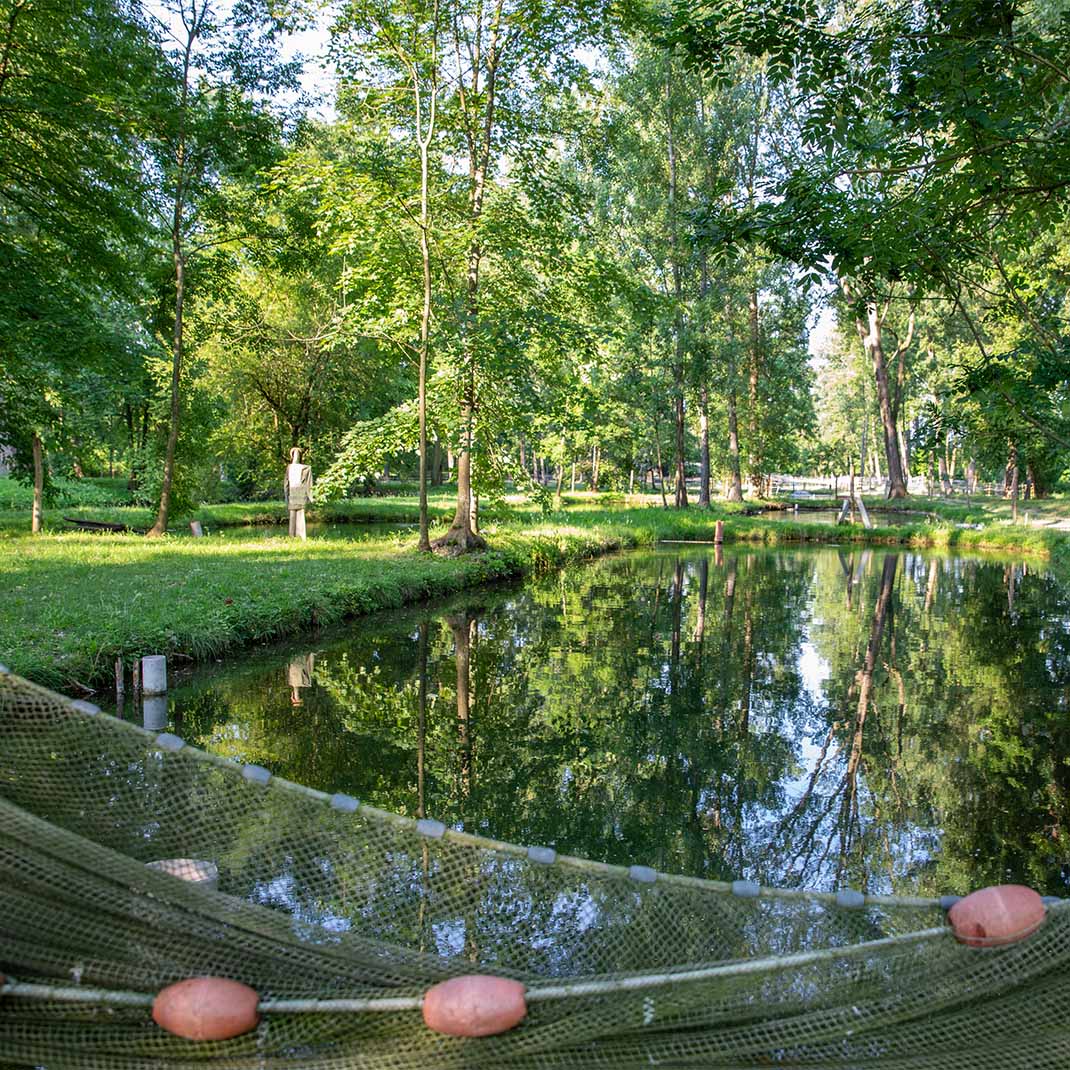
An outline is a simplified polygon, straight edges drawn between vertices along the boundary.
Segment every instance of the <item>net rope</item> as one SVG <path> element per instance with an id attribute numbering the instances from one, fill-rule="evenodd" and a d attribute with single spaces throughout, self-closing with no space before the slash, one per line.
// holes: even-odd
<path id="1" fill-rule="evenodd" d="M 1070 990 L 1070 916 L 1065 903 L 1053 904 L 1039 932 L 1012 947 L 977 950 L 955 942 L 939 900 L 771 889 L 657 873 L 644 866 L 618 867 L 482 838 L 429 821 L 416 821 L 294 784 L 111 717 L 0 670 L 0 974 L 0 1068 L 132 1070 L 166 1067 L 288 1068 L 683 1067 L 885 1068 L 893 1070 L 1070 1066 L 1070 1032 L 1063 1023 Z M 205 975 L 233 978 L 256 989 L 264 1012 L 256 1031 L 224 1042 L 191 1042 L 166 1033 L 150 1020 L 150 1000 L 169 983 Z M 511 977 L 526 984 L 529 1008 L 523 1024 L 500 1036 L 472 1039 L 442 1036 L 424 1027 L 419 1005 L 429 985 L 471 972 Z M 165 859 L 206 860 L 218 868 L 218 885 L 210 890 L 145 864 Z"/>

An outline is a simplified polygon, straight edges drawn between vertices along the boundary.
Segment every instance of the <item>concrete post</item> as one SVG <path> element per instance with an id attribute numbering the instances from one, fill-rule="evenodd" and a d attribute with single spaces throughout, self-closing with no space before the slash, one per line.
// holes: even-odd
<path id="1" fill-rule="evenodd" d="M 145 695 L 161 695 L 167 692 L 167 664 L 165 655 L 146 655 L 141 660 L 141 666 L 142 688 Z"/>
<path id="2" fill-rule="evenodd" d="M 142 707 L 143 727 L 148 730 L 159 732 L 166 729 L 168 717 L 168 700 L 166 694 L 159 695 L 146 695 L 143 700 Z"/>

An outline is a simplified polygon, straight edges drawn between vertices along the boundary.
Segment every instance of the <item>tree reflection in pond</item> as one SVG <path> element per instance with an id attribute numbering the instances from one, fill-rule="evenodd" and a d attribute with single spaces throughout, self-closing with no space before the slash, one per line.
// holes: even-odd
<path id="1" fill-rule="evenodd" d="M 717 878 L 749 877 L 770 884 L 929 893 L 967 890 L 981 884 L 1015 879 L 1059 895 L 1070 881 L 1067 791 L 1070 787 L 1070 597 L 1051 575 L 1020 564 L 841 548 L 784 551 L 731 548 L 636 553 L 603 560 L 514 588 L 479 592 L 421 612 L 366 618 L 304 646 L 290 645 L 196 674 L 171 693 L 171 724 L 190 741 L 328 791 L 344 791 L 382 807 L 523 843 L 548 844 L 570 853 Z M 295 665 L 301 666 L 300 705 L 293 704 Z"/>

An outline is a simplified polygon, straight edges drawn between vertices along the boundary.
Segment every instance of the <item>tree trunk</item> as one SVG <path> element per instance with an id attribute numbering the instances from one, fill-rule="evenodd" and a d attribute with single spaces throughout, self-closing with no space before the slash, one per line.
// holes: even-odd
<path id="1" fill-rule="evenodd" d="M 180 383 L 183 354 L 183 325 L 185 270 L 183 239 L 180 229 L 182 225 L 182 208 L 176 204 L 172 246 L 175 271 L 175 292 L 176 296 L 169 422 L 169 428 L 165 452 L 164 470 L 157 516 L 153 525 L 145 535 L 158 538 L 167 532 L 173 483 L 180 417 Z"/>
<path id="2" fill-rule="evenodd" d="M 1032 490 L 1033 497 L 1038 499 L 1044 496 L 1046 490 L 1038 484 L 1034 467 L 1031 461 L 1026 465 L 1027 479 L 1027 484 Z"/>
<path id="3" fill-rule="evenodd" d="M 688 507 L 684 448 L 685 443 L 684 362 L 684 339 L 681 254 L 679 249 L 677 211 L 677 158 L 674 133 L 674 113 L 672 105 L 672 62 L 670 58 L 666 80 L 666 115 L 667 151 L 669 174 L 668 201 L 671 265 L 674 305 L 673 325 L 674 353 L 672 370 L 673 378 L 674 443 L 673 460 L 675 490 L 674 503 L 679 509 Z"/>
<path id="4" fill-rule="evenodd" d="M 729 471 L 726 481 L 727 487 L 725 496 L 728 501 L 739 502 L 743 501 L 739 436 L 738 432 L 737 371 L 733 333 L 731 329 L 731 308 L 726 300 L 725 317 L 729 325 L 727 352 L 727 389 L 726 406 L 727 410 Z"/>
<path id="5" fill-rule="evenodd" d="M 479 86 L 480 62 L 476 60 L 471 71 L 471 99 L 480 101 L 481 109 L 477 119 L 464 108 L 465 134 L 468 144 L 469 183 L 468 222 L 472 236 L 468 246 L 465 305 L 466 317 L 465 333 L 462 341 L 465 367 L 460 408 L 461 420 L 464 431 L 461 454 L 458 458 L 458 495 L 454 518 L 448 531 L 433 544 L 434 548 L 456 553 L 485 548 L 486 542 L 471 528 L 472 505 L 471 458 L 475 437 L 476 399 L 475 373 L 482 246 L 478 228 L 481 217 L 496 114 L 496 75 L 501 57 L 499 37 L 502 0 L 498 0 L 493 10 L 486 52 L 487 79 L 483 88 Z M 482 12 L 476 30 L 478 35 L 483 33 Z M 455 34 L 459 34 L 459 23 L 454 22 Z M 458 39 L 458 53 L 462 45 Z"/>
<path id="6" fill-rule="evenodd" d="M 950 488 L 946 455 L 942 450 L 938 456 L 938 465 L 940 485 L 942 494 L 946 496 L 950 493 Z"/>
<path id="7" fill-rule="evenodd" d="M 188 111 L 193 49 L 201 28 L 205 12 L 203 7 L 201 13 L 188 25 L 184 51 L 182 88 L 180 102 L 181 123 L 176 154 L 176 185 L 171 227 L 172 256 L 175 274 L 175 308 L 169 425 L 160 500 L 156 520 L 146 535 L 150 537 L 161 537 L 167 530 L 172 492 L 180 413 L 180 383 L 183 354 L 184 328 L 183 322 L 185 278 L 184 236 L 186 183 L 188 162 L 186 140 L 186 122 Z"/>
<path id="8" fill-rule="evenodd" d="M 975 459 L 971 457 L 967 466 L 966 473 L 967 493 L 971 495 L 976 493 L 977 483 L 977 469 Z"/>
<path id="9" fill-rule="evenodd" d="M 36 432 L 32 435 L 33 481 L 33 492 L 31 526 L 31 532 L 37 534 L 42 530 L 43 512 L 44 465 L 42 440 Z"/>
<path id="10" fill-rule="evenodd" d="M 658 481 L 660 489 L 663 507 L 667 508 L 668 504 L 665 492 L 664 479 L 664 473 L 660 441 L 660 432 L 659 421 L 655 420 L 655 435 L 656 457 L 658 476 Z"/>
<path id="11" fill-rule="evenodd" d="M 1012 520 L 1017 521 L 1018 515 L 1019 491 L 1019 477 L 1018 454 L 1017 444 L 1012 442 L 1009 462 L 1010 472 L 1010 494 L 1012 505 Z"/>
<path id="12" fill-rule="evenodd" d="M 419 530 L 418 551 L 430 552 L 427 488 L 427 408 L 426 385 L 429 349 L 429 332 L 432 302 L 432 270 L 429 234 L 430 223 L 429 206 L 429 146 L 434 124 L 435 98 L 432 94 L 431 109 L 431 127 L 426 138 L 420 132 L 421 197 L 420 241 L 422 272 L 423 302 L 421 314 L 419 359 L 418 364 L 419 486 Z M 420 120 L 419 81 L 414 75 L 414 83 L 417 88 L 417 124 Z"/>
<path id="13" fill-rule="evenodd" d="M 738 431 L 737 402 L 734 384 L 730 384 L 727 401 L 728 425 L 729 483 L 727 495 L 727 500 L 733 502 L 739 502 L 743 501 L 740 451 Z"/>
<path id="14" fill-rule="evenodd" d="M 430 481 L 432 486 L 441 486 L 443 481 L 442 472 L 442 446 L 436 435 L 433 443 Z"/>
<path id="15" fill-rule="evenodd" d="M 863 420 L 860 444 L 859 465 L 859 475 L 864 481 L 866 477 L 867 449 L 868 415 L 866 415 Z"/>
<path id="16" fill-rule="evenodd" d="M 700 474 L 699 503 L 700 507 L 710 507 L 710 453 L 708 403 L 708 391 L 704 384 L 700 390 Z"/>
<path id="17" fill-rule="evenodd" d="M 761 474 L 762 463 L 759 436 L 760 423 L 758 405 L 759 366 L 761 357 L 758 295 L 756 290 L 752 288 L 748 295 L 749 363 L 748 386 L 748 477 L 756 496 L 760 496 Z"/>
<path id="18" fill-rule="evenodd" d="M 900 464 L 903 476 L 904 484 L 907 484 L 909 480 L 910 464 L 910 459 L 909 438 L 904 432 L 902 425 L 898 424 L 896 433 L 899 452 Z"/>
<path id="19" fill-rule="evenodd" d="M 898 438 L 897 422 L 894 417 L 887 365 L 883 348 L 882 334 L 883 316 L 874 300 L 861 302 L 850 284 L 841 279 L 841 287 L 848 300 L 856 306 L 856 329 L 867 355 L 872 362 L 876 384 L 888 474 L 888 498 L 903 498 L 908 494 L 902 468 Z"/>
<path id="20" fill-rule="evenodd" d="M 869 339 L 869 349 L 874 368 L 883 430 L 889 483 L 887 495 L 889 499 L 906 497 L 907 490 L 902 470 L 897 431 L 895 424 L 891 417 L 887 371 L 880 336 L 880 325 L 876 315 L 876 305 L 870 305 L 867 317 L 869 326 L 868 334 L 863 335 Z"/>
<path id="21" fill-rule="evenodd" d="M 432 305 L 432 268 L 430 242 L 430 189 L 429 150 L 435 130 L 438 88 L 437 70 L 438 20 L 439 5 L 436 0 L 431 30 L 432 36 L 430 72 L 431 81 L 426 132 L 422 127 L 423 118 L 422 93 L 418 71 L 413 68 L 412 79 L 414 93 L 416 130 L 419 147 L 421 178 L 420 239 L 423 299 L 421 315 L 418 378 L 419 471 L 419 532 L 418 551 L 430 552 L 427 488 L 427 409 L 426 385 L 429 351 L 429 335 Z"/>
<path id="22" fill-rule="evenodd" d="M 900 463 L 905 484 L 909 480 L 910 460 L 909 441 L 904 429 L 905 422 L 902 418 L 905 395 L 906 365 L 905 357 L 913 341 L 916 325 L 916 310 L 912 306 L 909 313 L 907 337 L 896 346 L 893 360 L 895 368 L 895 382 L 892 401 L 892 417 L 897 429 L 897 436 L 900 453 Z M 936 362 L 931 341 L 927 350 L 931 360 Z"/>
<path id="23" fill-rule="evenodd" d="M 470 410 L 464 409 L 462 413 L 462 420 L 466 425 L 463 445 L 456 458 L 457 486 L 457 503 L 453 520 L 447 533 L 432 542 L 433 549 L 454 553 L 463 553 L 469 550 L 485 548 L 486 542 L 472 530 L 472 492 L 471 469 L 472 462 Z"/>
<path id="24" fill-rule="evenodd" d="M 678 508 L 688 508 L 688 503 L 686 480 L 685 451 L 685 415 L 682 376 L 682 364 L 680 364 L 680 375 L 678 379 L 678 387 L 674 407 L 674 421 L 675 425 L 674 446 L 674 480 L 675 484 L 674 499 L 674 505 Z"/>

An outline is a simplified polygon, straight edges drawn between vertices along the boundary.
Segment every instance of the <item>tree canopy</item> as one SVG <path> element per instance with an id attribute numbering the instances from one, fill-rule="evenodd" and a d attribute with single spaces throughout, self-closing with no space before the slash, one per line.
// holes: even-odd
<path id="1" fill-rule="evenodd" d="M 1070 13 L 1048 1 L 829 5 L 817 0 L 692 0 L 620 7 L 553 0 L 341 0 L 324 8 L 183 0 L 157 10 L 132 0 L 76 5 L 3 0 L 0 28 L 0 444 L 44 496 L 51 476 L 122 471 L 166 530 L 173 507 L 214 495 L 275 496 L 289 448 L 305 448 L 326 493 L 347 495 L 388 474 L 456 489 L 456 512 L 441 549 L 481 547 L 478 504 L 517 487 L 550 500 L 567 488 L 651 489 L 679 508 L 770 493 L 775 475 L 854 470 L 899 496 L 922 483 L 948 491 L 978 478 L 1043 495 L 1060 484 L 1070 450 L 1067 329 Z M 319 101 L 298 86 L 317 60 L 333 74 Z M 287 35 L 302 28 L 320 55 L 298 56 Z"/>

